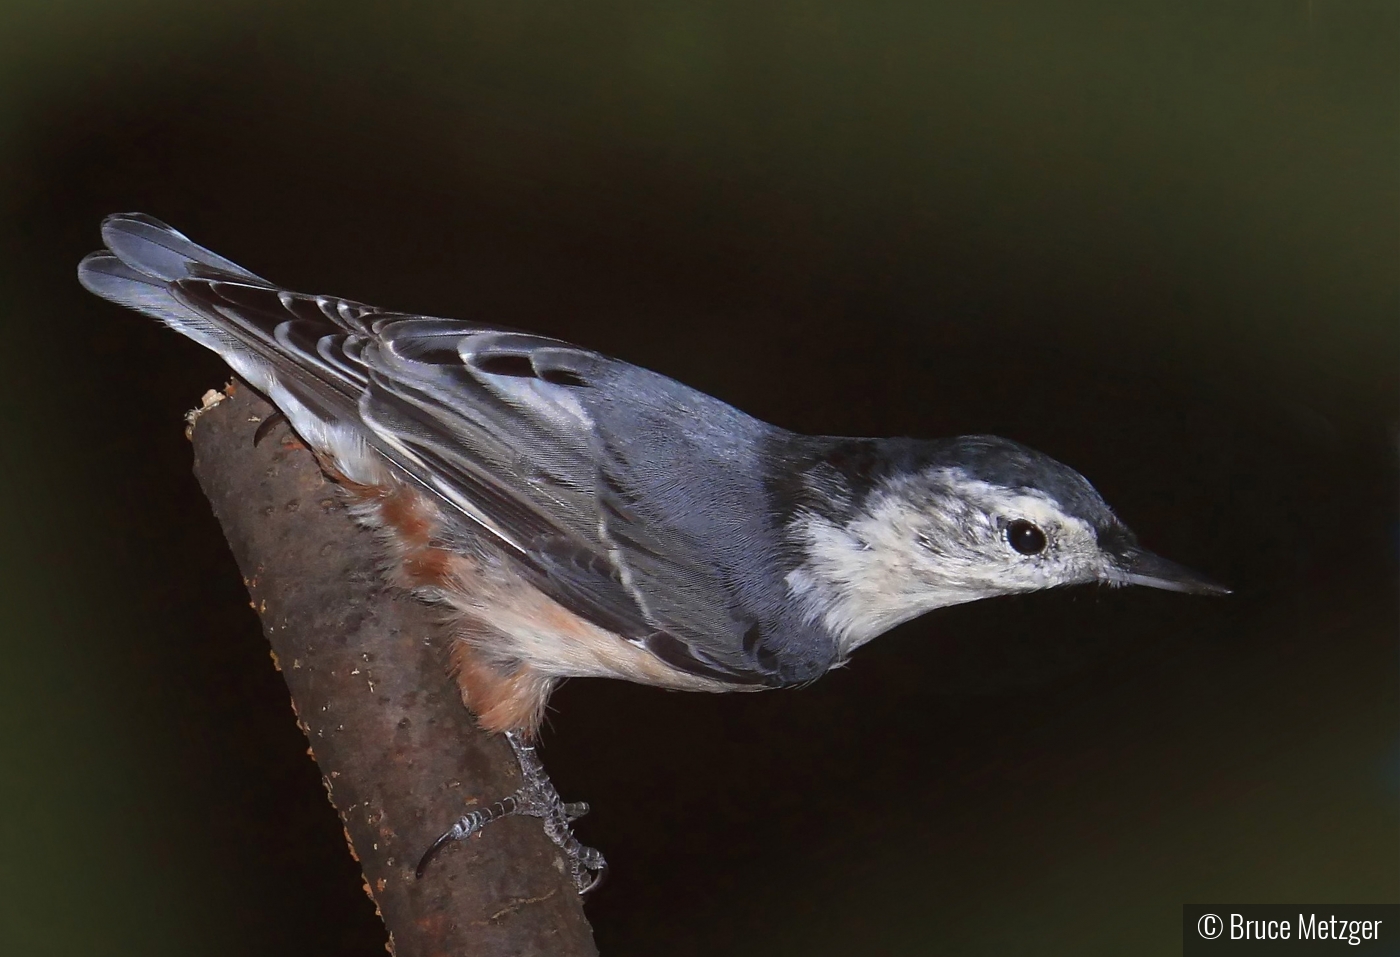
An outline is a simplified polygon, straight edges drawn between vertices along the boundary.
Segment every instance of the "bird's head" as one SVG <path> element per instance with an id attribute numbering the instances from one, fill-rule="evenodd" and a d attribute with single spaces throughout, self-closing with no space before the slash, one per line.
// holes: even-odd
<path id="1" fill-rule="evenodd" d="M 798 529 L 804 563 L 788 579 L 792 588 L 849 650 L 902 622 L 937 607 L 1065 585 L 1097 582 L 1112 585 L 1134 584 L 1196 594 L 1225 594 L 1230 590 L 1144 549 L 1086 479 L 1060 462 L 1017 443 L 993 436 L 969 436 L 951 440 L 899 445 L 899 453 L 886 461 L 847 521 L 840 523 L 810 515 Z"/>

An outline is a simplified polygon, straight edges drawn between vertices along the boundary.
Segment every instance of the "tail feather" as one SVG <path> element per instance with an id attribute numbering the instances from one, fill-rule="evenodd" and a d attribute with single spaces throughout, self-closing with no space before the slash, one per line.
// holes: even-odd
<path id="1" fill-rule="evenodd" d="M 369 449 L 357 405 L 365 384 L 364 366 L 355 359 L 359 349 L 345 346 L 368 330 L 360 319 L 374 310 L 360 304 L 322 297 L 294 297 L 248 270 L 196 244 L 177 231 L 146 214 L 130 213 L 108 216 L 101 229 L 106 249 L 89 255 L 79 264 L 78 280 L 91 293 L 154 318 L 219 354 L 241 376 L 280 407 L 300 436 L 352 482 L 377 485 L 383 478 L 383 466 Z"/>
<path id="2" fill-rule="evenodd" d="M 104 251 L 91 254 L 81 261 L 78 272 L 80 283 L 89 291 L 110 301 L 158 319 L 210 349 L 222 354 L 236 347 L 236 339 L 188 308 L 177 299 L 166 284 L 124 262 L 111 253 Z"/>
<path id="3" fill-rule="evenodd" d="M 151 216 L 141 213 L 125 213 L 106 217 L 101 230 L 104 243 L 118 259 L 128 263 L 139 263 L 142 271 L 158 279 L 170 282 L 188 278 L 220 278 L 235 279 L 266 286 L 272 285 L 259 276 L 195 243 L 183 234 Z"/>

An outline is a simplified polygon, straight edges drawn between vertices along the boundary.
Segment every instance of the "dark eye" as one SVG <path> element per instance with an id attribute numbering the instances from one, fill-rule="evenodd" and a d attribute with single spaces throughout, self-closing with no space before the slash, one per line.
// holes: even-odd
<path id="1" fill-rule="evenodd" d="M 1018 519 L 1009 523 L 1006 531 L 1007 539 L 1012 548 L 1024 555 L 1032 555 L 1037 554 L 1044 550 L 1047 544 L 1047 538 L 1043 531 L 1034 524 L 1026 520 Z"/>

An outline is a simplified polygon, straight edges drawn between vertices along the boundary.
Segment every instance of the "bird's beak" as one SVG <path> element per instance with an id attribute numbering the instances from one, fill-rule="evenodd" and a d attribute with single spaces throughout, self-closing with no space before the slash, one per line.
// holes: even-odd
<path id="1" fill-rule="evenodd" d="M 1117 566 L 1110 574 L 1111 579 L 1119 583 L 1137 585 L 1184 593 L 1206 595 L 1227 595 L 1231 593 L 1231 589 L 1189 569 L 1133 545 L 1117 557 Z"/>

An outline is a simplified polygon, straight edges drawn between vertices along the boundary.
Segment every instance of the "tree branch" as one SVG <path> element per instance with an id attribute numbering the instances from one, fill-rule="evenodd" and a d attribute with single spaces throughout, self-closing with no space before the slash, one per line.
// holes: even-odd
<path id="1" fill-rule="evenodd" d="M 253 434 L 273 409 L 249 387 L 230 385 L 228 397 L 192 415 L 194 471 L 229 541 L 332 802 L 345 826 L 347 840 L 389 934 L 389 950 L 399 957 L 478 954 L 583 957 L 597 954 L 582 907 L 559 854 L 533 818 L 508 818 L 441 854 L 421 881 L 414 878 L 416 860 L 438 834 L 472 806 L 487 805 L 518 787 L 518 769 L 507 743 L 478 730 L 445 670 L 447 642 L 430 607 L 387 587 L 380 578 L 374 537 L 351 522 L 336 489 L 285 425 L 277 427 L 255 448 Z"/>

